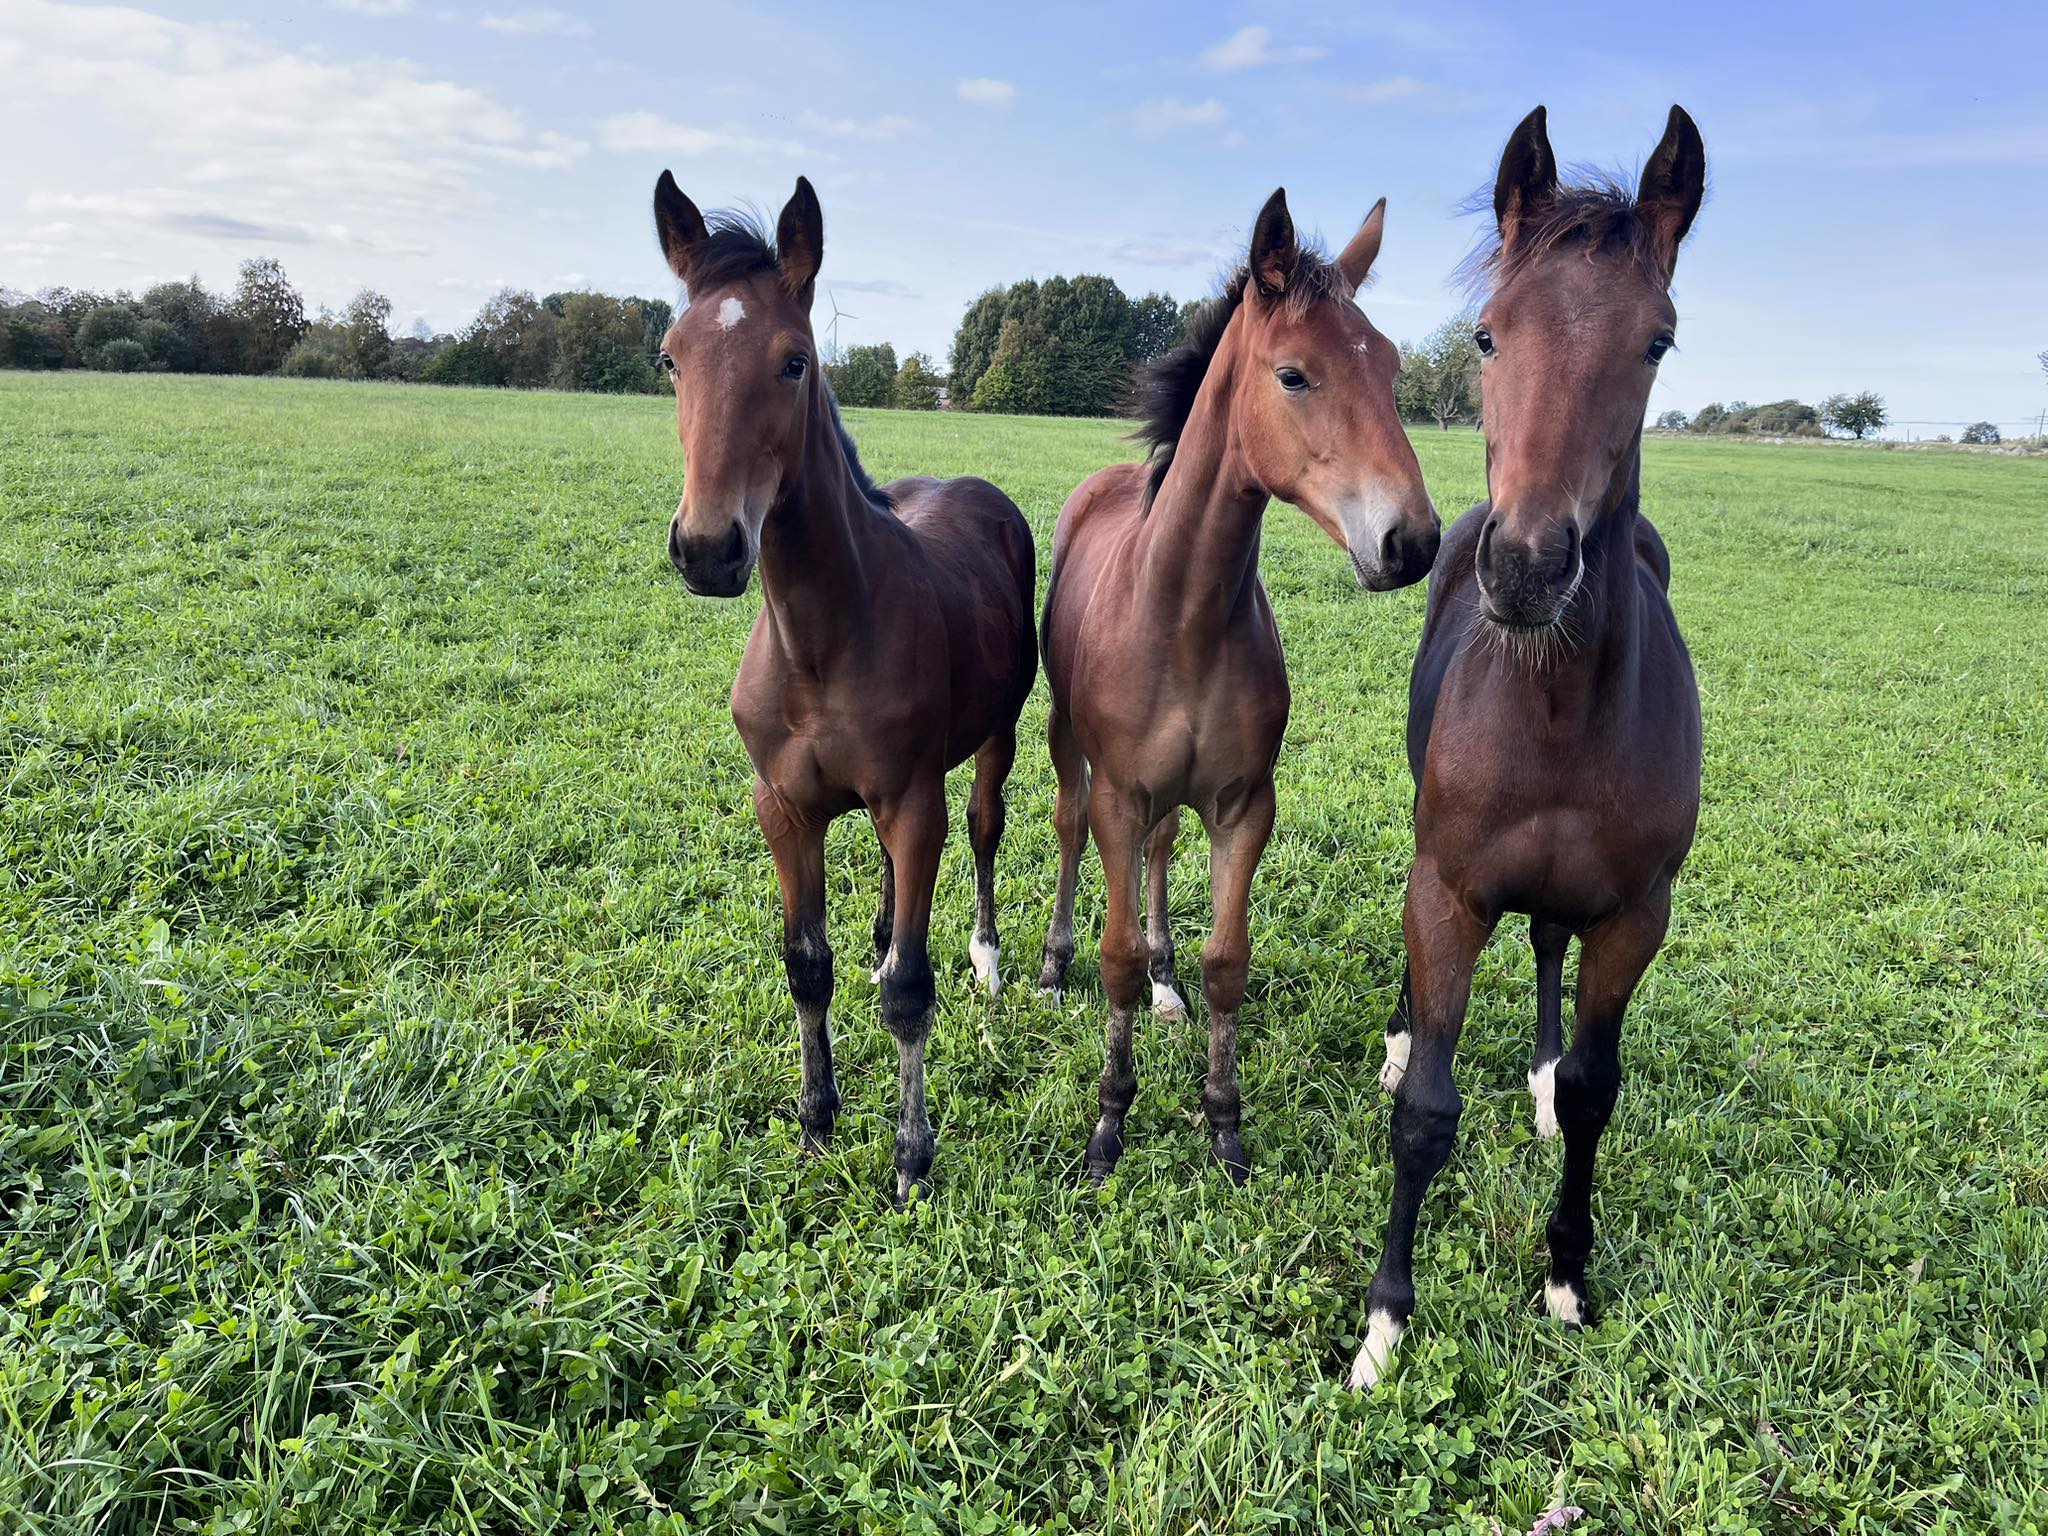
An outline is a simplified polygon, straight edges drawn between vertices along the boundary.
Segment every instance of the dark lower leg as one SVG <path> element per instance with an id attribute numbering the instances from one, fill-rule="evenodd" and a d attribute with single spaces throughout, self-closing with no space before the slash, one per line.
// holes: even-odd
<path id="1" fill-rule="evenodd" d="M 1131 1033 L 1132 1021 L 1144 994 L 1150 953 L 1139 922 L 1141 820 L 1115 799 L 1098 794 L 1091 808 L 1091 820 L 1106 877 L 1106 914 L 1101 949 L 1101 973 L 1108 1004 L 1105 1028 L 1105 1060 L 1098 1093 L 1099 1119 L 1088 1145 L 1088 1172 L 1099 1181 L 1115 1169 L 1123 1149 L 1123 1127 L 1135 1095 L 1136 1081 Z"/>
<path id="2" fill-rule="evenodd" d="M 935 1014 L 934 984 L 928 949 L 930 911 L 946 824 L 943 776 L 935 772 L 876 818 L 898 875 L 891 950 L 882 968 L 882 1012 L 899 1051 L 899 1118 L 894 1150 L 899 1204 L 924 1187 L 936 1152 L 926 1099 L 925 1053 Z"/>
<path id="3" fill-rule="evenodd" d="M 1146 850 L 1147 912 L 1146 935 L 1149 954 L 1148 972 L 1152 985 L 1152 1002 L 1155 1013 L 1170 1014 L 1185 1012 L 1185 1002 L 1179 987 L 1169 921 L 1168 896 L 1170 866 L 1181 815 L 1176 808 L 1151 832 Z"/>
<path id="4" fill-rule="evenodd" d="M 1403 975 L 1395 1008 L 1385 1027 L 1384 1044 L 1385 1055 L 1379 1079 L 1382 1087 L 1390 1094 L 1396 1090 L 1406 1070 L 1411 1046 L 1411 981 L 1409 967 L 1404 963 Z"/>
<path id="5" fill-rule="evenodd" d="M 1420 1210 L 1430 1184 L 1452 1153 L 1463 1105 L 1451 1071 L 1467 1007 L 1473 967 L 1493 925 L 1470 911 L 1455 892 L 1419 861 L 1411 872 L 1404 912 L 1404 935 L 1409 953 L 1410 1055 L 1395 1095 L 1389 1138 L 1395 1176 L 1384 1247 L 1368 1292 L 1367 1338 L 1354 1363 L 1350 1384 L 1357 1390 L 1376 1384 L 1414 1308 L 1413 1251 Z"/>
<path id="6" fill-rule="evenodd" d="M 1241 1105 L 1237 1056 L 1238 1020 L 1246 990 L 1249 955 L 1249 892 L 1255 870 L 1272 831 L 1275 805 L 1271 782 L 1256 786 L 1235 809 L 1232 820 L 1209 823 L 1212 929 L 1203 949 L 1202 984 L 1210 1020 L 1209 1053 L 1203 1099 L 1215 1159 L 1241 1184 L 1250 1170 L 1240 1142 Z"/>
<path id="7" fill-rule="evenodd" d="M 1529 1074 L 1529 1086 L 1535 1105 L 1536 1130 L 1541 1137 L 1555 1136 L 1559 1125 L 1555 1104 L 1555 1066 L 1562 1052 L 1561 1000 L 1564 961 L 1571 931 L 1561 925 L 1532 917 L 1529 932 L 1535 958 L 1537 986 L 1537 1030 Z"/>
<path id="8" fill-rule="evenodd" d="M 871 979 L 878 980 L 891 945 L 893 931 L 895 896 L 894 865 L 885 847 L 881 853 L 880 893 L 872 932 L 874 959 L 874 973 Z"/>
<path id="9" fill-rule="evenodd" d="M 808 1151 L 828 1145 L 840 1101 L 834 1076 L 829 1011 L 833 990 L 833 957 L 826 937 L 823 859 L 825 826 L 800 821 L 763 781 L 755 780 L 754 799 L 757 816 L 774 858 L 783 902 L 783 949 L 786 977 L 799 1020 L 801 1080 L 797 1109 L 803 1140 Z"/>
<path id="10" fill-rule="evenodd" d="M 1044 940 L 1039 989 L 1057 994 L 1063 989 L 1074 952 L 1073 913 L 1079 867 L 1088 834 L 1089 768 L 1063 716 L 1054 710 L 1048 721 L 1048 743 L 1058 782 L 1055 823 L 1059 847 L 1055 905 Z"/>
<path id="11" fill-rule="evenodd" d="M 970 842 L 975 864 L 976 892 L 975 928 L 970 944 L 970 959 L 978 980 L 992 998 L 1000 992 L 999 947 L 995 900 L 995 860 L 1005 826 L 1004 784 L 1015 759 L 1015 740 L 1013 731 L 1006 730 L 991 738 L 978 752 L 968 814 Z"/>
<path id="12" fill-rule="evenodd" d="M 1549 1314 L 1569 1323 L 1584 1322 L 1587 1295 L 1586 1268 L 1593 1242 L 1591 1199 L 1598 1144 L 1614 1110 L 1620 1079 L 1619 1042 L 1627 1004 L 1661 944 L 1669 919 L 1668 887 L 1637 908 L 1620 913 L 1582 935 L 1572 1047 L 1556 1067 L 1556 1113 L 1566 1148 L 1557 1204 L 1547 1227 L 1551 1261 L 1545 1296 Z"/>

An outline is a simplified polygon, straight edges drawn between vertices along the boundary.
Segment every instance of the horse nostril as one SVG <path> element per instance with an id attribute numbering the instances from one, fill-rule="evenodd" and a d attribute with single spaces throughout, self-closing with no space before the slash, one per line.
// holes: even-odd
<path id="1" fill-rule="evenodd" d="M 1380 543 L 1379 555 L 1383 569 L 1392 570 L 1399 564 L 1398 549 L 1398 536 L 1396 530 L 1390 528 L 1384 533 Z"/>
<path id="2" fill-rule="evenodd" d="M 745 557 L 746 549 L 745 535 L 739 523 L 735 521 L 730 527 L 724 550 L 724 557 L 729 567 L 737 567 Z"/>
<path id="3" fill-rule="evenodd" d="M 668 532 L 667 544 L 668 556 L 672 565 L 679 573 L 684 570 L 685 558 L 682 540 L 680 520 L 679 516 L 672 519 Z"/>
<path id="4" fill-rule="evenodd" d="M 1491 566 L 1491 546 L 1498 523 L 1498 517 L 1489 517 L 1483 526 L 1476 553 L 1477 564 L 1484 569 Z"/>
<path id="5" fill-rule="evenodd" d="M 1566 529 L 1565 551 L 1561 574 L 1568 581 L 1577 569 L 1580 551 L 1580 534 L 1576 521 L 1568 521 Z"/>

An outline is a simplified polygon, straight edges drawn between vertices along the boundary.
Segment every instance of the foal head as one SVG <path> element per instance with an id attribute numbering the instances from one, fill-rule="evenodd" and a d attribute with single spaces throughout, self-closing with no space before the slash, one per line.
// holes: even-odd
<path id="1" fill-rule="evenodd" d="M 1706 168 L 1702 140 L 1690 116 L 1676 106 L 1634 193 L 1611 181 L 1561 186 L 1540 105 L 1518 126 L 1501 159 L 1493 200 L 1499 239 L 1480 256 L 1479 272 L 1491 287 L 1478 326 L 1490 510 L 1478 547 L 1476 571 L 1484 616 L 1508 629 L 1543 629 L 1561 620 L 1584 572 L 1583 542 L 1632 489 L 1644 413 L 1659 361 L 1673 345 L 1676 315 L 1668 290 L 1678 250 L 1702 202 Z"/>
<path id="2" fill-rule="evenodd" d="M 1349 553 L 1358 579 L 1365 587 L 1383 591 L 1413 583 L 1431 569 L 1441 529 L 1393 398 L 1399 351 L 1353 300 L 1381 246 L 1385 204 L 1382 198 L 1334 263 L 1298 243 L 1283 189 L 1275 191 L 1258 216 L 1246 264 L 1190 323 L 1188 341 L 1149 367 L 1139 379 L 1140 433 L 1155 449 L 1150 491 L 1161 485 L 1203 388 L 1229 389 L 1225 429 L 1251 479 L 1271 495 L 1299 507 Z"/>
<path id="3" fill-rule="evenodd" d="M 662 363 L 675 389 L 679 437 L 686 456 L 686 483 L 668 537 L 670 559 L 692 592 L 729 598 L 744 591 L 759 554 L 762 523 L 800 473 L 815 390 L 823 389 L 809 315 L 822 249 L 822 212 L 811 185 L 802 177 L 779 219 L 773 248 L 748 219 L 725 213 L 706 220 L 665 169 L 655 188 L 654 206 L 660 245 L 689 298 L 662 340 Z"/>

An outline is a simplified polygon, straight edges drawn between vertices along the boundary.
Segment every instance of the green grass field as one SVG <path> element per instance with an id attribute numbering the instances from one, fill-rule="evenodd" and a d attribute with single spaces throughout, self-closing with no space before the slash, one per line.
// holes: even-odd
<path id="1" fill-rule="evenodd" d="M 968 991 L 969 864 L 957 814 L 935 921 L 934 1198 L 891 1210 L 895 1055 L 865 976 L 877 863 L 866 824 L 842 821 L 830 845 L 843 1120 L 828 1157 L 797 1157 L 795 1027 L 781 972 L 776 894 L 725 695 L 759 593 L 725 606 L 686 597 L 662 551 L 681 469 L 666 401 L 164 377 L 0 377 L 0 1527 L 10 1531 L 1522 1531 L 1561 1499 L 1586 1531 L 2042 1530 L 2048 1497 L 2048 463 L 1947 454 L 1651 441 L 1644 473 L 1705 694 L 1707 802 L 1666 950 L 1636 999 L 1596 1196 L 1595 1327 L 1568 1335 L 1536 1313 L 1559 1145 L 1534 1141 L 1523 1075 L 1533 1024 L 1533 974 L 1519 929 L 1484 957 L 1462 1055 L 1464 1137 L 1424 1216 L 1415 1329 L 1376 1396 L 1342 1393 L 1390 1187 L 1378 1033 L 1395 994 L 1409 821 L 1400 732 L 1422 593 L 1360 594 L 1337 551 L 1290 508 L 1270 511 L 1265 563 L 1296 686 L 1276 839 L 1259 873 L 1242 1052 L 1252 1183 L 1230 1189 L 1197 1130 L 1201 1021 L 1140 1027 L 1140 1089 L 1120 1174 L 1098 1192 L 1081 1175 L 1100 1061 L 1099 872 L 1089 857 L 1074 989 L 1055 1007 L 1029 985 L 1052 889 L 1051 779 L 1031 705 L 999 871 L 1008 987 L 994 1005 Z M 1013 493 L 1044 537 L 1068 488 L 1129 448 L 1116 423 L 852 413 L 875 472 L 983 473 Z M 1478 439 L 1424 432 L 1417 442 L 1438 505 L 1459 510 L 1482 489 Z M 1205 891 L 1185 834 L 1173 905 L 1184 955 L 1206 931 Z"/>

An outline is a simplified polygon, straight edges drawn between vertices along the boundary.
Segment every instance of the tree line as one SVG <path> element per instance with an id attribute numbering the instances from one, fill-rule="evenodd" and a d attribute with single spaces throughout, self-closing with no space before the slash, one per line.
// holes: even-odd
<path id="1" fill-rule="evenodd" d="M 157 284 L 139 295 L 51 287 L 31 296 L 0 290 L 0 367 L 39 369 L 85 368 L 118 372 L 177 372 L 393 380 L 440 384 L 651 393 L 665 388 L 655 361 L 674 310 L 666 301 L 569 290 L 538 298 L 526 291 L 503 289 L 459 333 L 435 334 L 423 325 L 396 339 L 389 332 L 391 301 L 373 290 L 360 291 L 341 313 L 307 314 L 304 301 L 275 258 L 244 261 L 232 293 L 217 296 L 194 278 Z"/>

